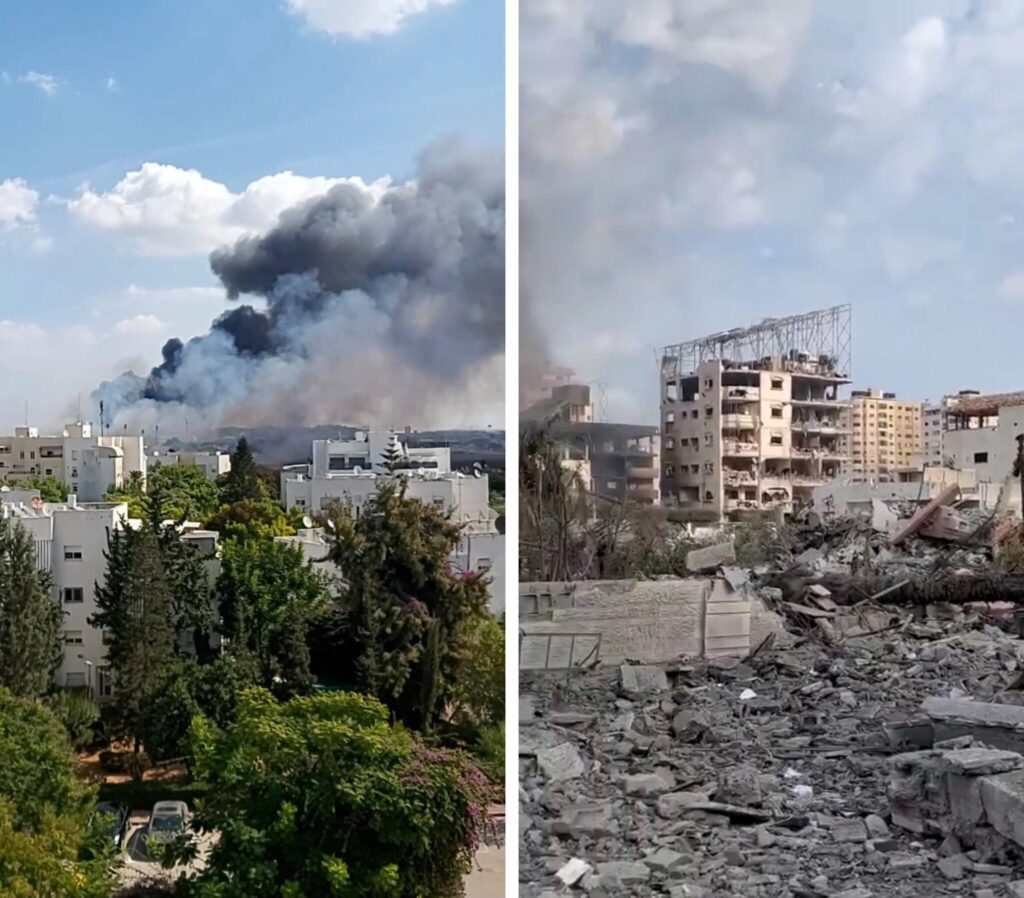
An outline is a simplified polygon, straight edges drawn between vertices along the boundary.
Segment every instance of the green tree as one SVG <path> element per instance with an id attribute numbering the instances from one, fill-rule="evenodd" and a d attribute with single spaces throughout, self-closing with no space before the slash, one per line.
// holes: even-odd
<path id="1" fill-rule="evenodd" d="M 404 456 L 402 446 L 395 434 L 392 434 L 386 446 L 381 453 L 381 461 L 380 466 L 386 473 L 392 473 L 401 466 Z"/>
<path id="2" fill-rule="evenodd" d="M 138 531 L 129 528 L 112 532 L 108 539 L 106 576 L 103 584 L 97 584 L 96 593 L 97 612 L 89 622 L 108 633 L 108 658 L 115 682 L 113 703 L 124 731 L 134 737 L 136 754 L 140 751 L 146 707 L 155 696 L 167 668 L 175 658 L 174 602 L 160 547 L 160 537 L 149 520 Z"/>
<path id="3" fill-rule="evenodd" d="M 0 684 L 20 696 L 39 696 L 49 688 L 61 660 L 63 615 L 59 605 L 50 595 L 50 579 L 37 570 L 34 539 L 19 522 L 0 518 Z"/>
<path id="4" fill-rule="evenodd" d="M 204 524 L 207 528 L 219 532 L 224 539 L 255 539 L 266 540 L 275 537 L 295 534 L 295 520 L 277 504 L 269 500 L 244 500 L 228 505 L 224 505 Z"/>
<path id="5" fill-rule="evenodd" d="M 219 489 L 198 466 L 190 464 L 175 464 L 157 467 L 149 475 L 147 493 L 150 501 L 163 517 L 179 520 L 186 518 L 203 521 L 213 515 L 219 505 Z"/>
<path id="6" fill-rule="evenodd" d="M 464 647 L 459 666 L 459 672 L 452 690 L 452 706 L 451 713 L 453 718 L 468 717 L 474 724 L 497 725 L 504 721 L 505 695 L 505 634 L 500 624 L 490 619 L 478 619 L 467 623 L 468 633 L 463 641 Z"/>
<path id="7" fill-rule="evenodd" d="M 66 502 L 68 497 L 68 485 L 58 478 L 51 475 L 34 474 L 27 477 L 19 478 L 15 480 L 6 480 L 2 483 L 15 488 L 39 489 L 41 498 L 44 502 L 57 504 Z"/>
<path id="8" fill-rule="evenodd" d="M 279 703 L 262 689 L 243 694 L 236 723 L 222 731 L 200 717 L 193 728 L 197 775 L 212 787 L 197 816 L 201 828 L 221 833 L 205 871 L 183 884 L 183 892 L 192 898 L 323 898 L 454 898 L 463 894 L 462 877 L 468 872 L 485 823 L 486 779 L 462 755 L 427 749 L 400 728 L 389 726 L 387 708 L 369 697 L 347 693 L 322 694 Z"/>
<path id="9" fill-rule="evenodd" d="M 241 436 L 231 456 L 231 469 L 219 479 L 221 503 L 229 505 L 240 502 L 261 502 L 268 498 L 267 486 L 255 463 L 251 449 L 246 438 Z"/>
<path id="10" fill-rule="evenodd" d="M 94 793 L 74 775 L 74 758 L 60 722 L 37 700 L 21 699 L 0 687 L 0 898 L 33 898 L 38 895 L 59 898 L 106 898 L 112 893 L 109 852 L 101 852 L 90 861 L 80 860 L 91 837 L 89 820 L 94 808 Z"/>
<path id="11" fill-rule="evenodd" d="M 128 514 L 130 518 L 141 519 L 147 515 L 147 499 L 144 475 L 139 471 L 132 471 L 127 480 L 119 487 L 111 486 L 105 495 L 105 500 L 113 502 L 125 502 L 128 506 Z"/>
<path id="12" fill-rule="evenodd" d="M 221 572 L 217 585 L 223 634 L 228 642 L 229 652 L 236 657 L 248 655 L 258 671 L 259 682 L 285 696 L 306 691 L 312 686 L 306 637 L 312 622 L 326 615 L 329 597 L 326 577 L 305 560 L 300 549 L 271 540 L 226 540 L 222 549 Z"/>
<path id="13" fill-rule="evenodd" d="M 334 676 L 385 702 L 405 725 L 428 732 L 440 719 L 451 698 L 469 631 L 467 623 L 486 616 L 488 596 L 484 578 L 475 574 L 463 575 L 453 571 L 449 558 L 458 541 L 460 529 L 437 510 L 419 501 L 405 498 L 402 487 L 393 485 L 383 487 L 357 518 L 345 505 L 330 510 L 335 536 L 329 555 L 344 574 L 345 589 L 323 638 L 318 642 L 317 655 Z"/>
<path id="14" fill-rule="evenodd" d="M 58 690 L 47 699 L 47 704 L 63 725 L 73 748 L 78 751 L 88 746 L 94 739 L 94 728 L 100 720 L 101 714 L 98 702 L 90 689 L 81 687 L 72 687 Z"/>
<path id="15" fill-rule="evenodd" d="M 200 662 L 207 663 L 215 656 L 212 640 L 216 625 L 216 616 L 206 564 L 196 545 L 183 539 L 177 526 L 170 524 L 164 525 L 155 519 L 149 524 L 157 535 L 160 554 L 172 598 L 174 625 L 177 645 L 192 648 Z"/>

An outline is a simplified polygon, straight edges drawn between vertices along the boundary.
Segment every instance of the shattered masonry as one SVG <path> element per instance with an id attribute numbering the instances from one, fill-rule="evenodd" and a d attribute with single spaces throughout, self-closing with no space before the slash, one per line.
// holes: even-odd
<path id="1" fill-rule="evenodd" d="M 1020 524 L 952 506 L 956 491 L 945 491 L 940 500 L 901 515 L 875 508 L 869 516 L 822 519 L 812 514 L 786 533 L 775 559 L 750 569 L 736 564 L 735 545 L 726 539 L 689 553 L 687 576 L 643 580 L 521 585 L 520 894 L 532 898 L 563 896 L 705 898 L 919 898 L 927 896 L 1024 897 L 1024 647 L 1015 605 L 1024 600 L 1024 576 L 1003 569 L 1020 540 Z M 724 641 L 716 644 L 717 606 L 730 606 Z"/>

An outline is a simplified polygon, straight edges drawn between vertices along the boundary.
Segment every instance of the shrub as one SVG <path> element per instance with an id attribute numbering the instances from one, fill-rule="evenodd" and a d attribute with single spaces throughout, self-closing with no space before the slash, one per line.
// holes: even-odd
<path id="1" fill-rule="evenodd" d="M 81 750 L 94 743 L 96 736 L 96 730 L 101 714 L 98 702 L 87 688 L 66 688 L 56 692 L 50 700 L 50 706 L 57 718 L 64 725 L 73 748 L 77 751 Z"/>

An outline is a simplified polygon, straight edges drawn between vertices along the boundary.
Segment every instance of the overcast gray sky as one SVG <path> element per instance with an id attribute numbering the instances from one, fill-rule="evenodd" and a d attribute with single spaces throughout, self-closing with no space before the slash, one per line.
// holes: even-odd
<path id="1" fill-rule="evenodd" d="M 924 400 L 963 388 L 1024 389 L 1024 207 L 1024 0 L 864 0 L 842 3 L 805 0 L 523 0 L 521 33 L 522 269 L 525 320 L 547 334 L 546 345 L 524 328 L 523 347 L 527 371 L 546 353 L 549 361 L 572 366 L 599 388 L 604 419 L 654 422 L 659 418 L 655 348 L 728 328 L 844 302 L 853 304 L 853 374 L 856 382 Z"/>

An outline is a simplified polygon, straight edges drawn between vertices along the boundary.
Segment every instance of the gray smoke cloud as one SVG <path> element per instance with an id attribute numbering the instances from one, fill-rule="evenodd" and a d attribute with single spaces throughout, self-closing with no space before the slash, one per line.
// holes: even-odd
<path id="1" fill-rule="evenodd" d="M 108 423 L 177 428 L 187 419 L 195 429 L 220 425 L 355 423 L 385 426 L 452 426 L 501 420 L 504 389 L 504 185 L 502 156 L 447 140 L 431 145 L 420 155 L 415 179 L 378 194 L 351 184 L 336 185 L 324 195 L 284 212 L 273 229 L 213 252 L 209 262 L 232 302 L 250 298 L 219 315 L 206 335 L 165 343 L 162 363 L 143 376 L 129 372 L 99 386 L 92 398 L 103 403 Z"/>

